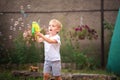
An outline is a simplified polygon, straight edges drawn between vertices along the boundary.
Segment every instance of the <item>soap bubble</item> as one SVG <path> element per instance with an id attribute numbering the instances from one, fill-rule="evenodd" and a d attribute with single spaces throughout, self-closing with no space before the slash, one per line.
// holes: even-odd
<path id="1" fill-rule="evenodd" d="M 3 15 L 5 13 L 0 13 L 0 15 Z"/>
<path id="2" fill-rule="evenodd" d="M 16 31 L 16 29 L 17 28 L 13 27 L 13 31 Z"/>
<path id="3" fill-rule="evenodd" d="M 25 12 L 23 15 L 26 19 L 27 15 Z"/>
<path id="4" fill-rule="evenodd" d="M 12 23 L 14 19 L 13 18 L 9 19 L 11 20 Z"/>
<path id="5" fill-rule="evenodd" d="M 40 19 L 38 19 L 38 23 L 40 26 Z"/>
<path id="6" fill-rule="evenodd" d="M 24 23 L 22 21 L 21 26 L 24 27 Z"/>
<path id="7" fill-rule="evenodd" d="M 20 9 L 21 14 L 25 17 L 27 17 L 27 15 L 24 10 L 24 8 L 25 7 L 21 6 L 20 7 L 21 11 Z"/>
<path id="8" fill-rule="evenodd" d="M 13 26 L 10 26 L 10 30 L 12 30 Z"/>
<path id="9" fill-rule="evenodd" d="M 17 21 L 22 21 L 22 17 L 21 17 L 17 19 L 19 20 Z"/>
<path id="10" fill-rule="evenodd" d="M 26 12 L 23 10 L 21 10 L 21 14 L 24 14 Z"/>
<path id="11" fill-rule="evenodd" d="M 18 21 L 15 21 L 14 26 L 16 26 L 20 23 Z"/>
<path id="12" fill-rule="evenodd" d="M 19 30 L 22 30 L 21 26 L 20 28 L 19 26 Z"/>
<path id="13" fill-rule="evenodd" d="M 20 9 L 23 10 L 24 8 L 23 4 L 22 6 L 21 4 Z"/>
<path id="14" fill-rule="evenodd" d="M 27 24 L 28 27 L 30 24 Z"/>
<path id="15" fill-rule="evenodd" d="M 12 35 L 9 35 L 9 39 L 12 39 Z"/>
<path id="16" fill-rule="evenodd" d="M 27 15 L 24 10 L 21 10 L 21 14 L 25 17 L 27 17 Z"/>
<path id="17" fill-rule="evenodd" d="M 27 5 L 27 8 L 30 9 L 31 7 L 31 5 Z"/>

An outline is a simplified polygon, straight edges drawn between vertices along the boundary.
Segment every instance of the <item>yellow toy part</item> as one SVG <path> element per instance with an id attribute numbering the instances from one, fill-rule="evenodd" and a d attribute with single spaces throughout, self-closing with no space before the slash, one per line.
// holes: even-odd
<path id="1" fill-rule="evenodd" d="M 32 36 L 33 34 L 35 36 L 35 40 L 39 39 L 38 38 L 38 36 L 36 36 L 36 33 L 41 31 L 39 24 L 37 22 L 33 21 L 32 24 Z"/>
<path id="2" fill-rule="evenodd" d="M 36 32 L 40 32 L 41 29 L 40 28 L 39 24 L 37 22 L 33 21 L 32 24 L 32 34 L 34 34 Z"/>

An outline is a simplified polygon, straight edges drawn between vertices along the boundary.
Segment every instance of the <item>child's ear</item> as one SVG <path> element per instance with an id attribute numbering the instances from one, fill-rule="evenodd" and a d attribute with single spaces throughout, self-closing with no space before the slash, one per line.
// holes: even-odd
<path id="1" fill-rule="evenodd" d="M 57 31 L 58 33 L 61 29 L 59 26 L 57 29 Z"/>
<path id="2" fill-rule="evenodd" d="M 57 29 L 56 32 L 58 33 L 60 30 L 61 29 Z"/>

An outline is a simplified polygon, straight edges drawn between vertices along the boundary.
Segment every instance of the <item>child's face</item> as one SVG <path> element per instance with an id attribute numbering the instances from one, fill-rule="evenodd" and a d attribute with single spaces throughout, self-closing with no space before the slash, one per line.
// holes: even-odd
<path id="1" fill-rule="evenodd" d="M 58 28 L 59 25 L 55 22 L 51 21 L 50 23 L 49 21 L 49 33 L 52 34 L 57 34 L 55 33 L 59 32 L 59 26 Z"/>

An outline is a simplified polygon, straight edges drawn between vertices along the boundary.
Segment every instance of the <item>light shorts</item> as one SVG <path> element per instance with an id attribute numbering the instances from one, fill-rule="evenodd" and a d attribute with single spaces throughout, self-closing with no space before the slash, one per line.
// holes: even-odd
<path id="1" fill-rule="evenodd" d="M 44 68 L 43 73 L 48 73 L 53 75 L 54 76 L 60 76 L 61 74 L 61 61 L 45 61 L 44 64 Z"/>

